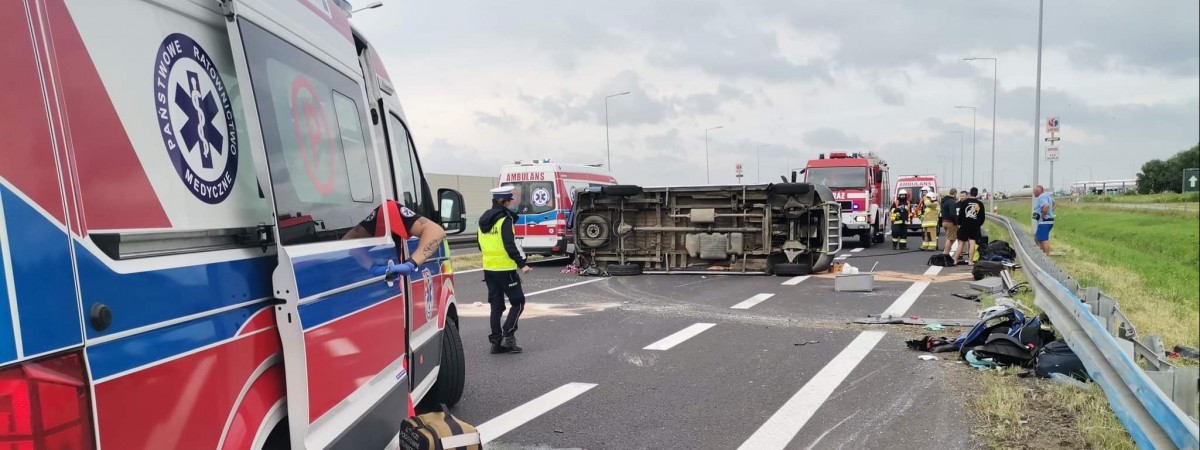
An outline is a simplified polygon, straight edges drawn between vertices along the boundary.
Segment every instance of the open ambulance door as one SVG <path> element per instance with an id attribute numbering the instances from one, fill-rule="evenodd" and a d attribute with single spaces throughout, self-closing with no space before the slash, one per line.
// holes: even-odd
<path id="1" fill-rule="evenodd" d="M 395 246 L 385 231 L 389 214 L 379 213 L 386 197 L 375 147 L 381 138 L 374 135 L 361 72 L 345 14 L 329 0 L 226 0 L 222 1 L 246 116 L 245 150 L 253 152 L 256 171 L 265 196 L 272 201 L 275 223 L 263 225 L 277 243 L 278 263 L 273 275 L 276 321 L 281 341 L 286 377 L 286 409 L 291 449 L 382 448 L 395 436 L 408 405 L 404 292 L 404 282 L 386 277 L 387 267 L 400 261 Z"/>

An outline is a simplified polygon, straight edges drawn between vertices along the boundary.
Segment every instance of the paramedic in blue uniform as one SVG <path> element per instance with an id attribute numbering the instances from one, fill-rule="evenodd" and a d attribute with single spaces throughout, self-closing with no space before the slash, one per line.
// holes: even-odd
<path id="1" fill-rule="evenodd" d="M 519 273 L 527 273 L 531 271 L 524 254 L 515 242 L 514 223 L 518 216 L 509 208 L 514 201 L 513 186 L 505 186 L 491 190 L 493 197 L 492 208 L 482 214 L 479 220 L 478 235 L 478 244 L 482 254 L 484 278 L 488 291 L 488 301 L 491 307 L 489 340 L 492 354 L 505 353 L 519 353 L 523 350 L 517 345 L 515 335 L 518 328 L 518 321 L 526 303 Z M 505 296 L 512 307 L 502 326 L 501 319 L 505 309 Z"/>
<path id="2" fill-rule="evenodd" d="M 1034 189 L 1033 194 L 1036 198 L 1036 201 L 1033 212 L 1033 218 L 1037 223 L 1037 228 L 1035 231 L 1035 241 L 1044 254 L 1049 255 L 1051 251 L 1049 241 L 1051 230 L 1054 224 L 1055 216 L 1055 206 L 1053 198 L 1049 193 L 1045 192 L 1045 188 L 1041 185 L 1037 185 Z"/>
<path id="3" fill-rule="evenodd" d="M 396 245 L 397 256 L 404 262 L 391 267 L 390 272 L 403 276 L 411 276 L 430 258 L 437 253 L 446 235 L 445 230 L 439 225 L 393 200 L 387 200 L 384 204 L 375 210 L 365 219 L 343 236 L 342 240 L 357 239 L 390 234 Z M 405 241 L 414 236 L 419 238 L 417 249 L 408 260 L 404 260 L 403 253 Z M 354 255 L 364 267 L 371 267 L 370 257 L 364 252 L 359 252 Z M 382 210 L 389 216 L 390 230 L 385 230 L 385 223 L 380 219 Z M 384 275 L 385 268 L 376 275 Z"/>

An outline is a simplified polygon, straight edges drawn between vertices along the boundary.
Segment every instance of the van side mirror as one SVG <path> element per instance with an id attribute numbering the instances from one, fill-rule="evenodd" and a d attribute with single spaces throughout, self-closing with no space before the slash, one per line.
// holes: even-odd
<path id="1" fill-rule="evenodd" d="M 465 205 L 462 194 L 452 189 L 438 189 L 440 220 L 440 224 L 446 231 L 448 235 L 454 235 L 463 233 L 466 229 L 465 210 Z"/>
<path id="2" fill-rule="evenodd" d="M 876 169 L 874 172 L 874 179 L 877 181 L 882 181 L 883 175 L 883 173 L 881 169 Z"/>

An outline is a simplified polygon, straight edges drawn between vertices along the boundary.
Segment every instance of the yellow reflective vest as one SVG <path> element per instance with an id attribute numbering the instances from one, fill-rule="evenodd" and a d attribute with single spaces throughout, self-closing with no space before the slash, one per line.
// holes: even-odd
<path id="1" fill-rule="evenodd" d="M 487 232 L 481 229 L 478 232 L 478 242 L 481 247 L 483 268 L 486 271 L 509 271 L 518 269 L 517 263 L 509 257 L 504 245 L 502 234 L 503 227 L 506 226 L 507 217 L 499 219 Z"/>
<path id="2" fill-rule="evenodd" d="M 922 215 L 922 227 L 933 227 L 937 226 L 940 213 L 940 209 L 938 203 L 933 200 L 926 198 L 922 201 L 923 210 Z"/>

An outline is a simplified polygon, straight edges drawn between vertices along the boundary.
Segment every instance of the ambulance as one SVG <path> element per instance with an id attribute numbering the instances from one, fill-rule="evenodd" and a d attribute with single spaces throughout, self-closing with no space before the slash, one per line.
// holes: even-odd
<path id="1" fill-rule="evenodd" d="M 8 307 L 0 308 L 0 443 L 17 449 L 377 449 L 393 441 L 413 402 L 454 404 L 461 398 L 465 376 L 452 272 L 445 243 L 411 278 L 397 278 L 388 270 L 414 253 L 417 240 L 389 236 L 397 221 L 421 215 L 456 233 L 464 228 L 462 196 L 448 189 L 431 194 L 409 132 L 409 124 L 375 47 L 350 25 L 350 5 L 341 0 L 14 0 L 0 16 L 0 86 L 0 136 L 0 296 Z M 348 232 L 370 221 L 378 225 L 363 238 L 348 238 Z"/>
<path id="2" fill-rule="evenodd" d="M 513 164 L 502 166 L 499 177 L 499 186 L 514 186 L 514 202 L 512 207 L 519 216 L 514 226 L 514 234 L 526 255 L 542 255 L 547 256 L 575 254 L 574 234 L 568 227 L 576 193 L 582 189 L 616 184 L 616 180 L 607 169 L 600 165 L 569 164 L 551 162 L 548 158 L 527 162 L 517 161 Z"/>
<path id="3" fill-rule="evenodd" d="M 911 202 L 920 203 L 922 195 L 921 187 L 928 187 L 930 192 L 939 193 L 936 175 L 908 175 L 906 176 L 897 176 L 895 186 L 895 193 L 906 192 Z M 914 215 L 910 220 L 907 227 L 910 232 L 915 231 L 920 231 L 922 219 L 919 215 Z"/>

